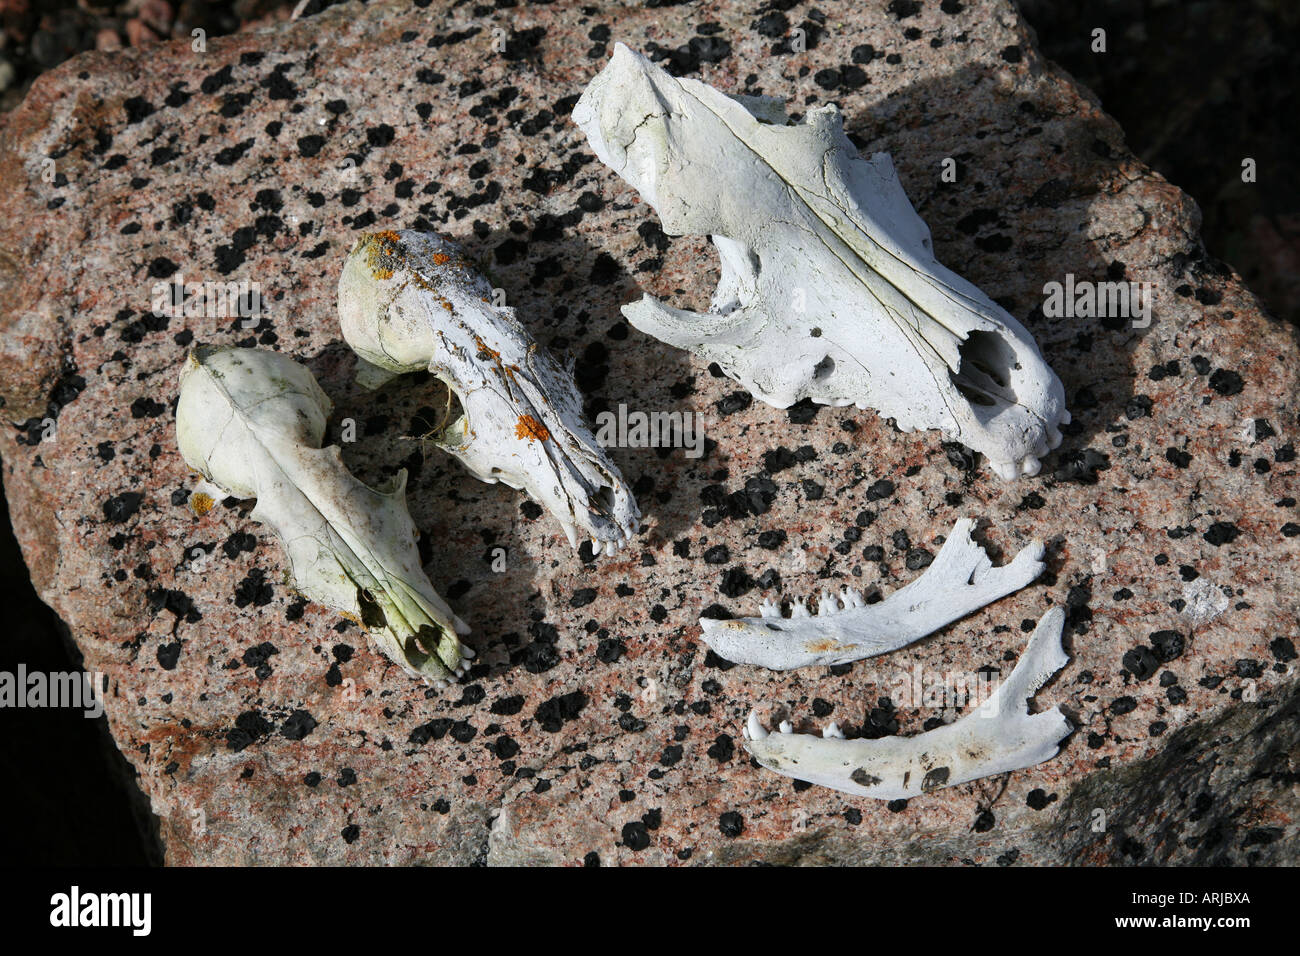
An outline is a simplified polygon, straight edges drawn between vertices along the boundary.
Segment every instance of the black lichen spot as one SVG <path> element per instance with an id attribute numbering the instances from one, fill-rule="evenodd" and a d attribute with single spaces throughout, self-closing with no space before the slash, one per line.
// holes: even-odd
<path id="1" fill-rule="evenodd" d="M 1230 543 L 1239 536 L 1240 530 L 1231 522 L 1218 521 L 1213 523 L 1207 531 L 1202 536 L 1205 541 L 1217 547 Z"/>
<path id="2" fill-rule="evenodd" d="M 318 154 L 325 144 L 325 137 L 317 134 L 312 134 L 306 136 L 300 137 L 297 142 L 298 149 L 301 156 L 309 158 L 314 157 Z"/>
<path id="3" fill-rule="evenodd" d="M 104 517 L 107 522 L 115 524 L 124 523 L 136 514 L 143 499 L 143 494 L 136 492 L 124 492 L 107 499 L 101 506 Z"/>
<path id="4" fill-rule="evenodd" d="M 1138 646 L 1127 651 L 1122 658 L 1122 666 L 1140 681 L 1148 679 L 1155 673 L 1159 665 L 1159 661 L 1155 653 L 1149 648 L 1145 646 Z"/>
<path id="5" fill-rule="evenodd" d="M 553 733 L 558 732 L 566 722 L 577 718 L 588 702 L 587 696 L 581 691 L 575 691 L 570 693 L 554 697 L 540 704 L 535 713 L 539 726 L 545 731 Z"/>
<path id="6" fill-rule="evenodd" d="M 160 645 L 157 650 L 156 655 L 159 664 L 164 670 L 169 671 L 175 670 L 177 666 L 182 647 L 181 641 Z"/>
<path id="7" fill-rule="evenodd" d="M 1242 378 L 1237 372 L 1223 369 L 1217 369 L 1210 375 L 1209 382 L 1210 387 L 1220 395 L 1227 396 L 1239 394 L 1244 389 L 1244 382 Z"/>
<path id="8" fill-rule="evenodd" d="M 745 828 L 745 822 L 743 816 L 735 811 L 727 811 L 719 815 L 719 831 L 728 838 L 735 838 L 741 835 Z"/>
<path id="9" fill-rule="evenodd" d="M 271 602 L 273 595 L 272 585 L 266 581 L 265 571 L 260 568 L 253 568 L 244 579 L 237 584 L 235 592 L 235 603 L 237 607 L 242 608 L 251 604 L 258 607 L 267 605 Z"/>
<path id="10" fill-rule="evenodd" d="M 136 419 L 156 417 L 166 410 L 165 405 L 147 397 L 141 397 L 134 400 L 130 407 L 132 418 Z"/>
<path id="11" fill-rule="evenodd" d="M 949 769 L 947 766 L 934 768 L 927 772 L 922 780 L 921 787 L 923 791 L 927 791 L 941 787 L 945 785 L 949 778 Z"/>
<path id="12" fill-rule="evenodd" d="M 622 844 L 635 853 L 645 849 L 650 845 L 650 838 L 648 830 L 644 822 L 639 820 L 626 823 L 622 829 Z"/>
<path id="13" fill-rule="evenodd" d="M 273 726 L 256 710 L 250 710 L 242 713 L 237 717 L 234 728 L 227 731 L 227 745 L 230 750 L 238 752 L 243 750 L 256 741 L 270 734 Z"/>
<path id="14" fill-rule="evenodd" d="M 298 709 L 293 711 L 281 726 L 281 735 L 287 739 L 295 741 L 302 740 L 316 728 L 317 722 L 307 710 Z"/>
<path id="15" fill-rule="evenodd" d="M 127 125 L 132 125 L 141 121 L 153 113 L 156 109 L 146 100 L 138 95 L 124 101 L 123 105 L 127 118 Z"/>

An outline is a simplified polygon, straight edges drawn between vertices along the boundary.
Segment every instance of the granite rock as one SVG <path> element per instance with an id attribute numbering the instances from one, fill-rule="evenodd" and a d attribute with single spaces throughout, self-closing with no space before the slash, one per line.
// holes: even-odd
<path id="1" fill-rule="evenodd" d="M 110 729 L 152 803 L 169 863 L 962 863 L 1295 862 L 1300 765 L 1295 654 L 1300 568 L 1296 507 L 1297 343 L 1294 329 L 1269 317 L 1231 269 L 1203 251 L 1195 203 L 1136 159 L 1092 96 L 1043 58 L 1009 2 L 890 2 L 601 10 L 568 2 L 500 10 L 403 3 L 342 4 L 300 21 L 210 41 L 203 53 L 182 42 L 80 56 L 43 76 L 0 128 L 0 384 L 4 485 L 35 588 L 68 626 L 90 669 L 108 674 Z M 617 308 L 645 291 L 702 309 L 718 273 L 707 238 L 665 236 L 638 197 L 594 159 L 567 114 L 617 39 L 728 91 L 786 95 L 794 112 L 835 100 L 860 147 L 888 150 L 943 262 L 984 288 L 1028 327 L 1065 383 L 1074 422 L 1038 477 L 1004 484 L 932 433 L 904 435 L 872 413 L 751 403 L 702 364 L 627 327 Z M 345 253 L 363 229 L 434 229 L 465 243 L 541 343 L 573 357 L 588 410 L 692 411 L 709 439 L 700 459 L 676 449 L 612 448 L 645 513 L 640 536 L 614 559 L 572 553 L 557 526 L 515 491 L 482 484 L 412 437 L 438 393 L 419 377 L 370 394 L 357 387 L 335 316 L 335 286 Z M 353 625 L 291 593 L 279 547 L 239 502 L 194 518 L 183 505 L 194 480 L 174 447 L 176 371 L 191 343 L 261 345 L 304 360 L 337 404 L 329 436 L 357 475 L 375 483 L 404 466 L 427 573 L 473 632 L 477 661 L 465 683 L 441 695 L 403 677 Z M 808 728 L 834 719 L 853 733 L 915 733 L 945 713 L 923 692 L 947 681 L 1009 673 L 1035 620 L 1053 603 L 1067 606 L 1069 665 L 1037 698 L 1068 711 L 1078 728 L 1053 762 L 893 805 L 853 799 L 758 770 L 740 747 L 740 721 L 756 702 Z M 838 668 L 779 675 L 728 664 L 705 652 L 696 618 L 750 612 L 765 594 L 790 600 L 829 585 L 888 590 L 913 579 L 955 520 L 969 514 L 999 561 L 1035 537 L 1051 542 L 1041 581 L 897 654 Z M 1043 285 L 1066 277 L 1155 283 L 1153 322 L 1044 315 Z M 180 276 L 191 282 L 258 281 L 270 312 L 249 329 L 237 318 L 151 315 L 153 284 Z"/>

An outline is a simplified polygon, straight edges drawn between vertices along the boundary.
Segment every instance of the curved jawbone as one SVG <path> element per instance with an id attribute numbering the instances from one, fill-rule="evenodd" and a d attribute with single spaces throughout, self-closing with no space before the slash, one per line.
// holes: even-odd
<path id="1" fill-rule="evenodd" d="M 679 310 L 648 295 L 622 310 L 636 328 L 714 363 L 764 401 L 783 408 L 805 398 L 827 405 L 876 409 L 906 430 L 933 429 L 984 454 L 993 470 L 1005 479 L 1036 474 L 1045 455 L 1061 441 L 1059 426 L 1069 422 L 1062 384 L 1022 325 L 971 283 L 944 267 L 934 256 L 929 230 L 913 209 L 885 152 L 863 160 L 844 133 L 839 111 L 833 104 L 813 110 L 797 125 L 787 125 L 780 99 L 729 96 L 696 80 L 674 78 L 620 43 L 605 69 L 592 80 L 572 113 L 597 155 L 654 206 L 668 235 L 711 234 L 719 251 L 722 276 L 707 314 Z"/>
<path id="2" fill-rule="evenodd" d="M 890 652 L 911 644 L 950 623 L 1028 585 L 1042 573 L 1044 545 L 1036 540 L 1021 550 L 1009 564 L 994 568 L 985 551 L 971 538 L 972 520 L 963 518 L 956 523 L 937 556 L 920 577 L 876 603 L 867 604 L 861 594 L 848 588 L 840 594 L 823 593 L 815 617 L 802 602 L 795 601 L 787 618 L 770 598 L 760 608 L 761 616 L 732 620 L 700 619 L 703 640 L 723 659 L 779 670 L 846 663 Z"/>
<path id="3" fill-rule="evenodd" d="M 408 231 L 389 231 L 363 235 L 350 252 L 339 280 L 339 314 L 345 340 L 364 362 L 359 380 L 372 387 L 397 374 L 427 369 L 447 385 L 458 398 L 463 413 L 430 438 L 480 479 L 524 490 L 560 520 L 570 544 L 576 548 L 582 538 L 591 538 L 595 554 L 622 549 L 637 531 L 640 514 L 630 489 L 582 419 L 580 395 L 572 376 L 532 339 L 509 308 L 492 305 L 493 291 L 486 279 L 471 266 L 458 245 L 433 234 Z"/>
<path id="4" fill-rule="evenodd" d="M 1032 766 L 1054 757 L 1073 726 L 1057 706 L 1037 715 L 1028 713 L 1027 702 L 1041 686 L 1069 661 L 1060 643 L 1065 613 L 1058 607 L 1043 615 L 1015 669 L 985 702 L 955 722 L 908 738 L 895 736 L 873 739 L 846 739 L 836 723 L 829 724 L 820 735 L 795 733 L 788 720 L 770 733 L 752 711 L 743 730 L 745 748 L 765 769 L 854 795 L 889 800 L 910 798 L 936 789 Z"/>

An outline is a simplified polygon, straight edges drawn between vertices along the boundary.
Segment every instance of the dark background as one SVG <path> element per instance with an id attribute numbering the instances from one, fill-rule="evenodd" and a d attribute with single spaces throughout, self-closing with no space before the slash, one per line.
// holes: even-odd
<path id="1" fill-rule="evenodd" d="M 1300 86 L 1300 5 L 1292 0 L 1093 0 L 1083 5 L 1055 0 L 1018 0 L 1038 36 L 1040 50 L 1092 90 L 1123 127 L 1130 147 L 1140 158 L 1193 197 L 1203 211 L 1203 239 L 1209 253 L 1231 265 L 1274 314 L 1300 325 L 1300 193 L 1294 96 Z M 147 806 L 129 765 L 113 746 L 104 719 L 86 720 L 78 711 L 2 709 L 0 716 L 0 824 L 5 829 L 1 862 L 12 864 L 159 864 L 163 856 Z M 287 17 L 293 0 L 241 0 L 207 3 L 179 0 L 174 4 L 0 0 L 0 110 L 17 106 L 34 77 L 84 50 L 150 42 L 200 26 L 214 36 Z M 0 642 L 0 671 L 14 671 L 21 660 L 31 670 L 66 671 L 80 665 L 79 655 L 58 618 L 35 596 L 4 509 L 0 514 L 0 605 L 6 612 L 5 636 Z M 1256 159 L 1257 183 L 1241 182 L 1241 159 Z M 1092 30 L 1105 29 L 1108 53 L 1091 53 Z M 309 13 L 331 4 L 313 0 Z"/>

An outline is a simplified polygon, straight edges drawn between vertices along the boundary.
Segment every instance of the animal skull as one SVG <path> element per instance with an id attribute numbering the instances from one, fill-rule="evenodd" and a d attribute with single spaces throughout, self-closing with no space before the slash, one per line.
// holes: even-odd
<path id="1" fill-rule="evenodd" d="M 621 475 L 582 420 L 580 395 L 571 375 L 531 338 L 510 308 L 493 306 L 489 282 L 469 264 L 459 246 L 432 233 L 386 231 L 362 236 L 350 252 L 339 281 L 339 314 L 345 340 L 366 364 L 359 379 L 372 387 L 399 373 L 428 369 L 454 392 L 464 412 L 432 439 L 479 479 L 525 490 L 559 519 L 572 546 L 579 546 L 579 534 L 592 539 L 594 553 L 612 553 L 626 544 L 637 529 L 640 513 Z"/>
<path id="2" fill-rule="evenodd" d="M 761 617 L 729 620 L 700 619 L 704 640 L 722 659 L 780 670 L 847 663 L 897 650 L 980 608 L 1029 584 L 1043 572 L 1043 543 L 1036 541 L 1022 549 L 1008 565 L 994 569 L 985 551 L 971 539 L 972 520 L 958 520 L 933 563 L 918 578 L 877 603 L 867 604 L 859 592 L 846 588 L 839 596 L 824 592 L 815 617 L 802 602 L 794 602 L 789 619 L 782 616 L 781 608 L 769 599 L 760 607 Z"/>
<path id="3" fill-rule="evenodd" d="M 332 404 L 307 368 L 284 355 L 256 349 L 199 347 L 191 351 L 181 371 L 176 420 L 177 441 L 184 459 L 207 479 L 190 497 L 191 508 L 203 516 L 219 497 L 257 498 L 251 518 L 272 527 L 286 551 L 295 588 L 308 599 L 330 607 L 366 627 L 382 651 L 409 675 L 441 686 L 464 673 L 472 653 L 457 640 L 470 629 L 451 611 L 422 570 L 416 543 L 417 531 L 406 507 L 404 469 L 385 488 L 373 489 L 360 482 L 344 467 L 338 446 L 320 447 Z"/>
<path id="4" fill-rule="evenodd" d="M 639 191 L 658 213 L 669 235 L 710 234 L 720 254 L 721 277 L 707 315 L 673 308 L 648 295 L 622 309 L 634 327 L 717 364 L 758 398 L 782 409 L 806 397 L 827 405 L 877 409 L 905 431 L 934 428 L 984 454 L 1002 479 L 1038 473 L 1041 458 L 1061 441 L 1059 426 L 1069 422 L 1062 385 L 1025 329 L 983 292 L 936 261 L 928 228 L 910 205 L 886 152 L 864 161 L 843 132 L 840 111 L 832 104 L 813 110 L 798 124 L 788 126 L 780 99 L 726 95 L 696 80 L 675 78 L 619 43 L 606 68 L 591 81 L 572 113 L 599 158 Z"/>
<path id="5" fill-rule="evenodd" d="M 909 798 L 936 789 L 1035 765 L 1057 755 L 1060 742 L 1073 728 L 1057 706 L 1041 714 L 1029 714 L 1026 703 L 1043 684 L 1069 661 L 1060 642 L 1065 613 L 1056 607 L 1042 616 L 1021 658 L 1009 676 L 983 704 L 953 723 L 910 737 L 892 736 L 874 739 L 848 739 L 834 721 L 820 735 L 794 733 L 790 721 L 783 721 L 774 734 L 768 731 L 752 710 L 743 730 L 745 749 L 770 771 L 855 795 L 887 800 Z"/>

